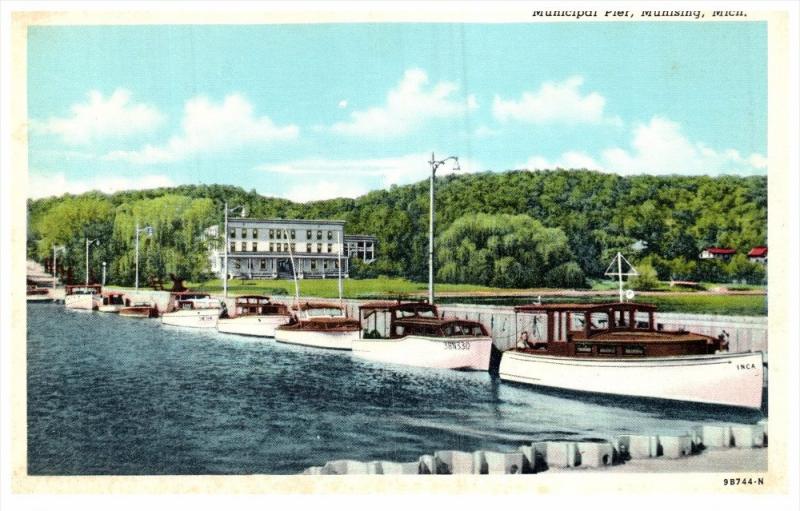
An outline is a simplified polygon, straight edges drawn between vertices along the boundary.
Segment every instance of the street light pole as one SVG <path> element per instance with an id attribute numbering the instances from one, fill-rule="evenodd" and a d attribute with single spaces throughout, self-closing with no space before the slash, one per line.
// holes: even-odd
<path id="1" fill-rule="evenodd" d="M 65 253 L 66 247 L 64 246 L 58 246 L 54 245 L 53 248 L 53 289 L 57 288 L 57 255 L 58 251 L 64 251 Z"/>
<path id="2" fill-rule="evenodd" d="M 242 217 L 246 216 L 246 207 L 243 205 L 237 206 L 229 209 L 227 201 L 224 204 L 224 247 L 223 290 L 223 298 L 227 298 L 228 263 L 228 252 L 229 248 L 228 235 L 228 214 L 240 209 Z"/>
<path id="3" fill-rule="evenodd" d="M 150 225 L 140 229 L 138 220 L 135 227 L 135 289 L 138 290 L 139 284 L 139 236 L 140 232 L 145 232 L 149 236 L 153 234 L 153 229 Z"/>
<path id="4" fill-rule="evenodd" d="M 86 240 L 85 259 L 86 276 L 85 274 L 85 285 L 88 286 L 89 284 L 89 248 L 90 244 L 95 243 L 93 244 L 99 245 L 99 239 L 94 239 L 90 240 L 87 236 Z"/>
<path id="5" fill-rule="evenodd" d="M 428 303 L 434 304 L 434 195 L 435 197 L 434 188 L 435 174 L 437 169 L 447 161 L 452 159 L 455 163 L 454 170 L 460 170 L 459 161 L 457 156 L 450 156 L 441 160 L 436 160 L 433 152 L 430 163 L 431 167 L 430 188 L 430 201 L 429 224 L 429 249 L 428 253 L 429 273 Z"/>

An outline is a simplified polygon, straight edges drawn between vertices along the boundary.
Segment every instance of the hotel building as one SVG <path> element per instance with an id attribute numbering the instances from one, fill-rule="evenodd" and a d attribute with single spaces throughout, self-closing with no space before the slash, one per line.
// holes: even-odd
<path id="1" fill-rule="evenodd" d="M 351 238 L 344 234 L 344 221 L 229 218 L 228 223 L 228 278 L 259 279 L 289 279 L 293 276 L 292 258 L 299 278 L 338 278 L 340 253 L 342 267 L 341 274 L 346 279 L 349 275 L 349 257 L 356 257 L 368 263 L 375 259 L 376 237 L 360 235 Z M 224 265 L 223 237 L 219 236 L 218 227 L 214 226 L 206 231 L 207 238 L 218 239 L 218 247 L 210 246 L 210 261 L 211 271 L 222 276 Z"/>

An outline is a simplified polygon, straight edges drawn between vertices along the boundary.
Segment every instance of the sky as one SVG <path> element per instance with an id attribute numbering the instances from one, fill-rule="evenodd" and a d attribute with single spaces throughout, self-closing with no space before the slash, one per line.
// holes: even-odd
<path id="1" fill-rule="evenodd" d="M 35 26 L 28 37 L 29 196 L 36 198 L 97 189 L 105 192 L 185 184 L 229 184 L 296 201 L 359 196 L 369 191 L 418 181 L 430 176 L 429 157 L 459 156 L 461 173 L 513 169 L 584 168 L 621 174 L 763 175 L 767 173 L 767 39 L 766 22 L 567 23 L 514 24 L 407 23 L 269 25 Z M 438 173 L 455 172 L 448 162 Z"/>

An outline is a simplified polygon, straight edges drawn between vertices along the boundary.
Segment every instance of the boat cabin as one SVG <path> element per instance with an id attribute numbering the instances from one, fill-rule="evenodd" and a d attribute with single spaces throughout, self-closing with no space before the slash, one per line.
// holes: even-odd
<path id="1" fill-rule="evenodd" d="M 85 295 L 89 294 L 92 295 L 101 294 L 102 290 L 102 286 L 99 284 L 90 284 L 88 285 L 69 285 L 65 286 L 65 295 Z"/>
<path id="2" fill-rule="evenodd" d="M 408 302 L 404 303 L 399 302 L 373 302 L 365 304 L 359 308 L 359 320 L 367 325 L 364 331 L 364 338 L 399 338 L 411 335 L 432 337 L 484 336 L 488 335 L 483 325 L 477 322 L 465 320 L 439 318 L 436 306 L 425 302 Z M 368 327 L 372 317 L 372 330 Z M 380 314 L 384 315 L 382 323 L 379 318 Z M 388 315 L 388 325 L 386 320 Z"/>
<path id="3" fill-rule="evenodd" d="M 346 311 L 344 306 L 338 303 L 326 302 L 303 302 L 293 306 L 292 309 L 296 311 L 306 319 L 325 318 L 346 318 Z"/>
<path id="4" fill-rule="evenodd" d="M 106 292 L 102 294 L 102 305 L 122 305 L 126 306 L 130 304 L 130 300 L 126 300 L 124 293 L 120 292 Z"/>
<path id="5" fill-rule="evenodd" d="M 220 305 L 219 301 L 213 298 L 207 293 L 202 293 L 187 291 L 172 293 L 170 297 L 170 306 L 171 310 L 178 310 L 204 308 L 219 307 Z"/>
<path id="6" fill-rule="evenodd" d="M 289 311 L 286 305 L 271 302 L 269 297 L 254 295 L 240 296 L 236 298 L 235 305 L 235 316 L 256 315 L 289 315 Z"/>
<path id="7" fill-rule="evenodd" d="M 680 330 L 668 331 L 655 322 L 655 306 L 646 304 L 617 302 L 601 304 L 530 304 L 515 307 L 515 314 L 533 314 L 532 330 L 527 338 L 519 341 L 516 350 L 563 356 L 629 357 L 695 355 L 712 353 L 723 348 L 725 344 L 722 339 Z"/>

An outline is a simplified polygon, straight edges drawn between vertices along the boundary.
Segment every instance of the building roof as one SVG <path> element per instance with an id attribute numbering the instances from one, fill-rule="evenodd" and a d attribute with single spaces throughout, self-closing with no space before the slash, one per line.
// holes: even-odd
<path id="1" fill-rule="evenodd" d="M 706 251 L 712 254 L 719 255 L 731 255 L 736 253 L 736 249 L 723 248 L 713 247 L 709 247 L 705 249 Z"/>
<path id="2" fill-rule="evenodd" d="M 768 248 L 765 246 L 756 246 L 751 249 L 748 254 L 748 257 L 766 257 L 768 252 Z"/>
<path id="3" fill-rule="evenodd" d="M 311 225 L 324 224 L 339 225 L 343 226 L 346 222 L 342 220 L 304 219 L 263 219 L 251 218 L 229 217 L 228 221 L 229 225 L 232 223 L 252 223 L 275 224 L 279 224 L 283 225 L 288 224 L 306 224 Z"/>

